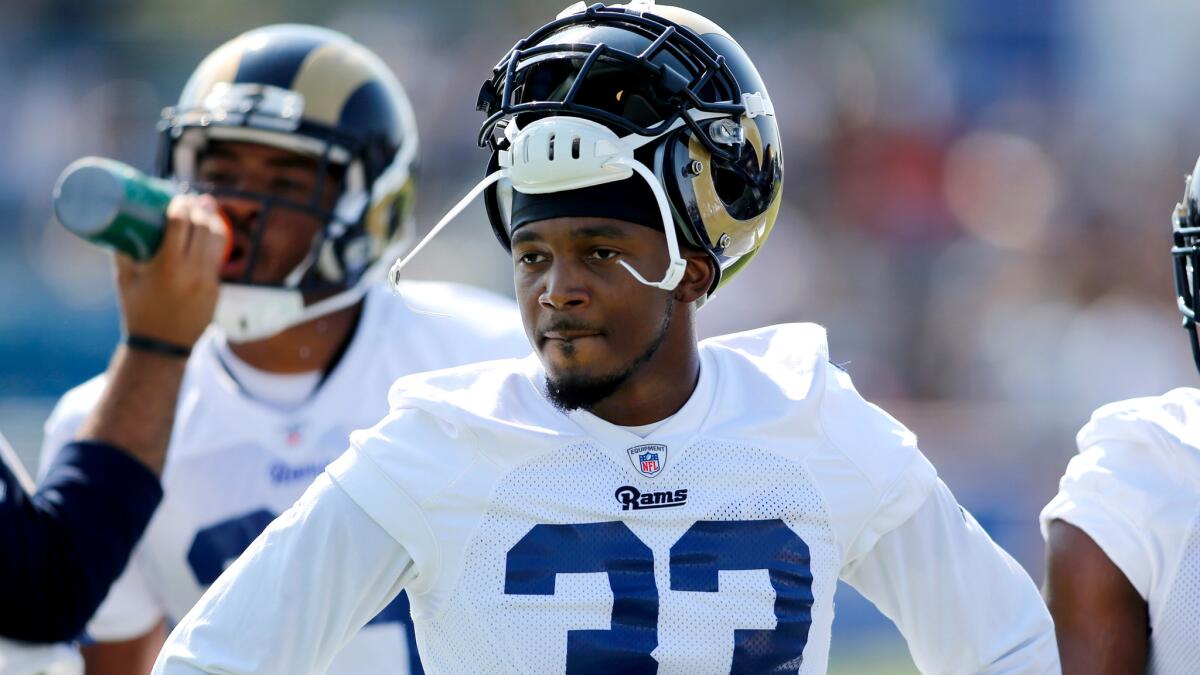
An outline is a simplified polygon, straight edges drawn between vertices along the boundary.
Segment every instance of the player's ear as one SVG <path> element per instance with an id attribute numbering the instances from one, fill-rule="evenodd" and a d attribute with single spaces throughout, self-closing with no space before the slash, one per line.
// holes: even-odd
<path id="1" fill-rule="evenodd" d="M 688 262 L 683 278 L 673 292 L 676 301 L 686 304 L 690 304 L 702 298 L 711 287 L 716 275 L 715 263 L 706 252 L 690 247 L 686 247 L 681 252 L 681 256 Z"/>

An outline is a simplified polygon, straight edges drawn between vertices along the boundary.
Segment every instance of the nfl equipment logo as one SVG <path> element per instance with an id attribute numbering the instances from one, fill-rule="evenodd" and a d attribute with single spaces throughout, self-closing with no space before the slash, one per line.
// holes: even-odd
<path id="1" fill-rule="evenodd" d="M 645 477 L 653 477 L 661 472 L 666 460 L 667 446 L 658 444 L 648 444 L 629 448 L 627 452 L 634 467 Z"/>
<path id="2" fill-rule="evenodd" d="M 659 469 L 659 455 L 656 453 L 645 453 L 640 455 L 639 454 L 640 469 L 643 474 L 651 474 L 656 473 Z"/>

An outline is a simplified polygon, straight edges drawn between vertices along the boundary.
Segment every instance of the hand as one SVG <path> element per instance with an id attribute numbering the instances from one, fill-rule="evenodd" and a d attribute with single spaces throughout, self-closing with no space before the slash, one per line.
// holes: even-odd
<path id="1" fill-rule="evenodd" d="M 150 260 L 140 263 L 121 253 L 116 253 L 116 279 L 125 328 L 128 334 L 144 336 L 190 348 L 196 342 L 212 319 L 218 297 L 220 268 L 227 249 L 228 227 L 219 212 L 216 200 L 208 195 L 177 195 L 169 204 L 161 247 Z"/>

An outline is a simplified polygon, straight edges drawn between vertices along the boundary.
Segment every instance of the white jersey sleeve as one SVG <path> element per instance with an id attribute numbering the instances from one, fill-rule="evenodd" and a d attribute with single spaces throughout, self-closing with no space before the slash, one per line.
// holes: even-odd
<path id="1" fill-rule="evenodd" d="M 7 675 L 80 675 L 84 673 L 83 661 L 78 651 L 74 646 L 65 644 L 39 645 L 12 641 L 0 638 L 0 673 Z"/>
<path id="2" fill-rule="evenodd" d="M 100 642 L 127 640 L 140 636 L 151 630 L 165 615 L 143 570 L 145 564 L 143 548 L 140 543 L 135 549 L 125 570 L 115 582 L 87 626 L 86 631 L 89 638 Z M 101 375 L 73 389 L 63 396 L 46 422 L 38 476 L 43 476 L 61 449 L 74 438 L 76 431 L 97 403 L 106 383 L 106 378 Z"/>
<path id="3" fill-rule="evenodd" d="M 860 397 L 846 373 L 826 363 L 820 418 L 821 426 L 839 454 L 813 467 L 826 497 L 834 504 L 834 525 L 843 549 L 842 578 L 856 588 L 896 624 L 908 643 L 914 661 L 923 673 L 1058 673 L 1059 663 L 1051 618 L 1029 575 L 1010 556 L 994 543 L 969 514 L 962 510 L 917 446 L 916 436 L 894 417 Z M 844 457 L 856 470 L 849 480 L 835 458 Z M 873 489 L 868 493 L 850 491 L 865 480 Z"/>
<path id="4" fill-rule="evenodd" d="M 856 390 L 847 372 L 825 362 L 825 387 L 821 397 L 820 422 L 830 442 L 856 470 L 853 479 L 847 481 L 836 471 L 821 466 L 817 474 L 828 476 L 821 488 L 836 506 L 835 527 L 843 547 L 843 557 L 849 567 L 874 547 L 879 538 L 908 520 L 923 504 L 937 481 L 936 470 L 919 450 L 915 434 L 881 408 L 865 400 Z M 844 488 L 852 489 L 863 479 L 872 487 L 869 499 L 861 499 L 858 492 L 839 493 Z"/>
<path id="5" fill-rule="evenodd" d="M 208 673 L 237 674 L 324 673 L 340 649 L 414 578 L 414 568 L 409 555 L 324 473 L 294 506 L 273 522 L 236 562 L 225 571 L 171 633 L 152 671 L 156 674 Z"/>
<path id="6" fill-rule="evenodd" d="M 1156 399 L 1135 399 L 1100 407 L 1077 435 L 1079 454 L 1072 458 L 1060 483 L 1059 493 L 1043 508 L 1040 520 L 1044 536 L 1051 521 L 1062 520 L 1083 530 L 1122 571 L 1144 600 L 1150 601 L 1154 584 L 1175 546 L 1172 542 L 1155 540 L 1158 529 L 1150 525 L 1183 510 L 1173 508 L 1181 493 L 1194 495 L 1186 472 L 1173 472 L 1172 467 L 1184 468 L 1170 439 L 1170 427 L 1174 426 L 1161 409 Z"/>
<path id="7" fill-rule="evenodd" d="M 1040 519 L 1044 537 L 1052 520 L 1062 520 L 1084 531 L 1121 570 L 1143 599 L 1149 599 L 1152 578 L 1161 561 L 1151 539 L 1152 533 L 1142 528 L 1146 514 L 1153 511 L 1153 491 L 1147 492 L 1143 480 L 1153 470 L 1137 461 L 1141 450 L 1133 444 L 1111 440 L 1085 448 L 1069 462 L 1067 470 L 1060 482 L 1060 491 L 1043 510 Z"/>
<path id="8" fill-rule="evenodd" d="M 1077 436 L 1079 452 L 1069 463 L 1058 493 L 1040 514 L 1043 536 L 1053 520 L 1061 520 L 1081 529 L 1101 548 L 1148 604 L 1151 634 L 1149 673 L 1200 673 L 1200 577 L 1200 455 L 1200 389 L 1180 388 L 1159 396 L 1117 402 L 1099 408 Z"/>
<path id="9" fill-rule="evenodd" d="M 880 537 L 872 549 L 842 576 L 895 623 L 907 642 L 916 666 L 924 673 L 1059 673 L 1059 661 L 1052 621 L 1031 579 L 1019 564 L 993 542 L 973 518 L 959 506 L 947 487 L 940 481 L 916 513 L 903 524 Z"/>

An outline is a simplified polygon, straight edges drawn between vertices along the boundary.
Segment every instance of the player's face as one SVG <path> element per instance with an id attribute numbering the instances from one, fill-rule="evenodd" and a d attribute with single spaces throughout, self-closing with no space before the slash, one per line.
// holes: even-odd
<path id="1" fill-rule="evenodd" d="M 512 244 L 516 290 L 526 333 L 541 359 L 552 388 L 568 392 L 575 391 L 582 397 L 573 407 L 584 407 L 611 391 L 651 357 L 665 338 L 673 305 L 672 294 L 639 283 L 617 262 L 622 260 L 651 278 L 667 267 L 668 255 L 664 234 L 648 227 L 614 219 L 569 217 L 540 221 L 524 226 L 513 235 Z"/>
<path id="2" fill-rule="evenodd" d="M 216 191 L 219 204 L 228 216 L 233 228 L 233 242 L 230 257 L 222 269 L 222 280 L 278 285 L 306 258 L 325 223 L 317 214 L 295 206 L 312 206 L 327 211 L 333 207 L 340 190 L 340 182 L 332 177 L 319 181 L 317 159 L 273 147 L 237 142 L 213 142 L 201 157 L 197 169 L 197 182 Z M 268 209 L 263 199 L 246 196 L 222 195 L 221 190 L 232 190 L 272 198 Z M 320 195 L 315 194 L 320 181 Z"/>

